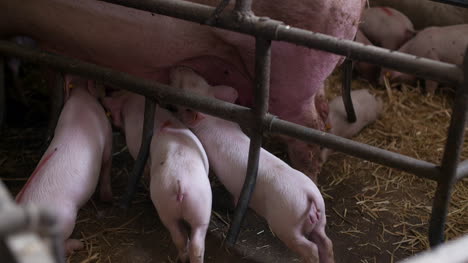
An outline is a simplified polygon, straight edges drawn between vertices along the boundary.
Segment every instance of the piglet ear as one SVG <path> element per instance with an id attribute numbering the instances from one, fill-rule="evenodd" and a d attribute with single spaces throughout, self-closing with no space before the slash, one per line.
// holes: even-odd
<path id="1" fill-rule="evenodd" d="M 106 110 L 111 114 L 112 122 L 116 127 L 122 127 L 122 109 L 127 98 L 127 96 L 121 94 L 117 96 L 107 97 L 103 97 L 101 101 Z"/>
<path id="2" fill-rule="evenodd" d="M 190 128 L 194 127 L 195 126 L 202 120 L 205 118 L 201 113 L 188 109 L 184 109 L 180 114 L 180 119 L 184 124 Z"/>
<path id="3" fill-rule="evenodd" d="M 234 103 L 238 97 L 238 92 L 234 88 L 227 86 L 219 85 L 221 86 L 217 86 L 213 87 L 214 91 L 213 90 L 214 96 L 215 98 L 232 103 Z"/>

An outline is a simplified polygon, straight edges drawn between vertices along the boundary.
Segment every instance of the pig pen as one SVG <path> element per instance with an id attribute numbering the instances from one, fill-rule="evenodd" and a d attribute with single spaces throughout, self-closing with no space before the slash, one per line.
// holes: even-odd
<path id="1" fill-rule="evenodd" d="M 385 184 L 385 188 L 386 190 L 394 188 L 399 189 L 399 183 L 405 185 L 409 181 L 411 182 L 420 180 L 422 179 L 408 179 L 412 178 L 407 175 L 403 176 L 405 177 L 404 181 L 401 177 L 398 182 L 394 182 L 394 178 L 398 178 L 400 177 L 395 177 L 396 173 L 392 173 L 392 170 L 385 169 L 381 168 L 376 168 L 376 166 L 370 166 L 374 171 L 370 173 L 374 176 L 377 186 L 376 187 L 370 186 L 370 187 L 366 184 L 364 189 L 358 189 L 361 195 L 357 194 L 352 197 L 357 199 L 356 204 L 360 207 L 357 211 L 359 216 L 358 215 L 355 219 L 358 221 L 359 218 L 363 219 L 362 224 L 362 228 L 359 228 L 357 224 L 353 225 L 351 219 L 349 219 L 353 213 L 352 211 L 347 209 L 348 205 L 345 200 L 346 198 L 341 199 L 342 201 L 342 209 L 340 210 L 340 204 L 333 204 L 333 202 L 336 202 L 337 198 L 335 197 L 333 199 L 327 200 L 328 214 L 330 216 L 329 223 L 329 227 L 328 231 L 335 242 L 336 253 L 338 262 L 341 260 L 349 260 L 349 254 L 350 252 L 353 253 L 357 250 L 353 250 L 353 248 L 345 244 L 343 246 L 338 242 L 337 244 L 337 237 L 335 235 L 337 232 L 333 230 L 334 226 L 333 221 L 333 217 L 331 212 L 336 213 L 339 219 L 334 223 L 338 222 L 336 225 L 337 227 L 342 226 L 347 223 L 350 224 L 351 228 L 348 226 L 344 226 L 349 230 L 343 230 L 339 233 L 349 235 L 353 237 L 358 237 L 362 233 L 366 233 L 362 229 L 370 228 L 367 232 L 368 236 L 363 239 L 369 241 L 377 235 L 375 235 L 378 230 L 382 231 L 381 237 L 383 242 L 390 240 L 394 240 L 396 241 L 391 244 L 400 245 L 395 249 L 390 248 L 385 250 L 386 252 L 388 249 L 388 257 L 391 259 L 404 257 L 404 252 L 399 256 L 400 251 L 399 248 L 407 249 L 408 248 L 407 244 L 410 243 L 409 249 L 413 251 L 417 249 L 418 245 L 427 246 L 427 240 L 425 243 L 420 240 L 425 239 L 424 235 L 420 236 L 419 235 L 419 239 L 412 237 L 417 236 L 417 231 L 415 230 L 407 231 L 407 228 L 412 227 L 410 228 L 425 227 L 421 224 L 427 223 L 427 217 L 425 223 L 418 222 L 414 222 L 410 220 L 410 222 L 406 224 L 405 223 L 401 224 L 393 225 L 393 227 L 400 227 L 404 229 L 396 229 L 390 228 L 390 226 L 385 224 L 385 222 L 381 222 L 381 229 L 378 227 L 372 228 L 371 224 L 369 223 L 371 219 L 376 220 L 376 219 L 385 216 L 380 213 L 388 213 L 392 208 L 388 199 L 388 198 L 383 197 L 379 200 L 375 202 L 366 198 L 370 197 L 366 194 L 369 191 L 373 191 L 376 193 L 370 193 L 371 196 L 374 197 L 382 190 L 380 186 L 381 183 Z M 143 230 L 139 232 L 135 228 L 132 232 L 131 226 L 139 221 L 142 214 L 136 213 L 138 214 L 133 214 L 133 217 L 128 217 L 128 215 L 121 216 L 118 212 L 117 214 L 113 213 L 115 212 L 111 207 L 109 213 L 107 213 L 109 209 L 102 208 L 97 204 L 91 203 L 91 206 L 87 206 L 84 211 L 85 218 L 80 218 L 78 227 L 76 232 L 82 232 L 84 237 L 84 241 L 91 241 L 97 238 L 102 237 L 104 233 L 123 232 L 129 234 L 133 234 L 137 236 L 142 233 L 145 234 L 151 234 L 159 231 L 156 229 L 150 229 L 149 231 Z M 241 233 L 240 240 L 238 247 L 240 248 L 241 257 L 243 257 L 242 254 L 248 252 L 246 253 L 252 254 L 252 248 L 255 247 L 257 251 L 261 251 L 258 253 L 253 253 L 255 255 L 251 255 L 253 261 L 251 262 L 255 262 L 258 260 L 266 262 L 282 262 L 292 260 L 291 258 L 287 258 L 287 253 L 281 253 L 281 250 L 271 249 L 269 248 L 275 247 L 275 244 L 270 244 L 262 245 L 257 243 L 262 240 L 261 235 L 267 235 L 269 231 L 263 224 L 263 228 L 255 227 L 257 225 L 254 223 L 260 224 L 255 216 L 249 214 L 249 221 L 244 225 L 250 226 L 252 223 L 252 229 L 248 228 Z M 107 258 L 105 252 L 99 252 L 96 254 L 93 249 L 96 246 L 93 246 L 92 242 L 88 242 L 89 245 L 87 251 L 87 255 L 84 255 L 86 260 L 90 261 L 95 260 L 106 260 L 111 259 L 111 255 L 124 260 L 125 257 L 129 259 L 128 263 L 129 262 L 137 262 L 137 258 L 141 256 L 143 261 L 140 262 L 147 262 L 147 259 L 152 258 L 156 262 L 160 262 L 165 259 L 157 259 L 152 255 L 146 258 L 143 258 L 145 253 L 141 253 L 141 251 L 130 251 L 130 254 L 123 256 L 109 250 Z M 367 54 L 367 55 L 371 54 L 370 49 L 366 50 L 367 49 L 361 49 L 365 51 L 359 55 L 358 51 L 358 45 L 350 45 L 347 47 L 351 49 L 346 51 L 350 53 L 349 57 L 354 58 L 362 58 L 367 61 L 371 62 L 375 62 L 380 59 L 384 58 L 382 62 L 386 66 L 397 68 L 397 62 L 401 62 L 405 59 L 409 59 L 411 56 L 400 56 L 401 61 L 397 59 L 392 62 L 392 56 L 385 53 L 377 53 L 379 56 L 372 58 L 369 56 L 366 57 L 361 54 Z M 397 161 L 393 162 L 389 165 L 404 169 L 408 171 L 415 172 L 419 173 L 421 175 L 423 171 L 428 172 L 428 177 L 437 178 L 436 173 L 437 175 L 441 174 L 437 168 L 433 166 L 426 163 L 419 163 L 419 167 L 415 166 L 414 165 L 414 169 L 410 168 L 409 159 L 403 158 L 403 162 Z M 337 178 L 335 174 L 336 170 L 328 172 L 328 168 L 331 164 L 328 164 L 324 169 L 322 173 L 320 184 L 323 186 L 321 190 L 327 199 L 327 196 L 333 197 L 335 195 L 330 195 L 329 192 L 328 186 L 340 186 L 344 182 L 348 182 L 343 178 Z M 435 74 L 432 78 L 454 81 L 459 84 L 464 78 L 459 76 L 461 72 L 452 68 L 442 67 L 437 67 L 440 65 L 433 65 L 434 67 L 432 69 L 425 72 L 419 72 L 419 74 L 424 75 L 429 75 L 429 73 L 434 73 L 436 69 L 440 69 L 439 74 Z M 81 231 L 80 229 L 82 225 L 86 225 L 86 222 L 92 222 L 92 225 L 100 225 L 94 223 L 97 222 L 105 221 L 107 215 L 112 219 L 117 220 L 117 223 L 121 223 L 115 225 L 115 227 L 99 229 L 91 229 L 92 233 L 87 235 L 85 230 Z M 215 228 L 212 230 L 213 236 L 218 236 L 218 237 L 222 236 L 222 232 L 221 234 L 217 233 L 222 231 L 221 230 L 231 223 L 230 219 L 224 217 L 224 213 L 217 212 L 213 214 L 213 219 Z M 456 142 L 452 142 L 452 144 L 447 144 L 449 148 L 448 147 L 446 150 L 447 153 L 451 154 L 453 149 L 454 153 L 450 156 L 443 159 L 449 163 L 444 165 L 441 167 L 456 168 L 452 165 L 456 165 L 457 153 Z M 422 65 L 429 65 L 428 61 L 419 62 L 413 59 L 409 62 L 409 67 L 407 64 L 403 70 L 410 71 L 410 69 L 414 69 Z M 364 250 L 372 250 L 372 248 L 378 249 L 382 252 L 377 252 L 381 257 L 387 256 L 379 247 L 380 246 L 368 242 L 361 244 Z M 117 246 L 121 245 L 130 244 L 123 240 L 115 240 L 113 244 L 112 239 L 104 237 L 103 239 L 106 244 L 110 247 L 114 249 L 113 245 L 117 245 Z M 344 150 L 348 147 L 342 146 L 344 147 L 336 146 L 332 141 L 333 136 L 328 138 L 323 144 L 339 150 L 345 151 L 349 154 L 351 150 Z M 105 212 L 98 213 L 100 217 L 95 217 L 93 222 L 92 216 L 86 217 L 86 212 L 89 211 L 93 212 L 92 208 L 100 211 L 105 210 Z M 356 176 L 346 172 L 350 170 L 350 166 L 349 162 L 343 161 L 346 163 L 340 165 L 342 173 L 344 169 L 345 172 L 343 173 L 349 177 L 351 175 Z M 422 153 L 419 151 L 411 152 L 403 152 L 409 156 L 414 156 L 419 159 L 424 159 Z M 393 151 L 398 152 L 398 151 L 395 145 L 399 145 L 399 141 L 395 140 L 390 143 L 387 147 Z M 443 216 L 444 211 L 437 211 L 438 213 L 433 213 L 438 217 L 442 217 L 442 221 L 438 221 L 434 224 L 442 224 L 444 215 Z M 354 154 L 350 154 L 363 158 L 363 156 L 367 156 L 363 152 L 363 148 L 361 148 Z M 457 187 L 454 192 L 454 197 L 453 201 L 456 201 L 458 189 L 459 185 L 465 186 L 466 181 L 462 181 Z M 441 176 L 439 181 L 440 185 L 444 185 L 450 187 L 450 184 L 445 181 Z M 455 228 L 460 234 L 460 228 L 462 233 L 465 225 L 466 227 L 466 223 L 462 223 L 461 226 L 456 226 Z M 393 95 L 388 95 L 389 99 L 392 103 L 399 100 L 395 100 L 396 95 L 392 94 Z M 386 178 L 385 176 L 393 178 L 389 182 L 383 183 L 385 182 L 379 182 L 379 180 L 383 180 Z M 464 119 L 464 115 L 465 111 L 461 111 L 460 116 L 456 114 L 455 119 L 459 118 Z M 393 134 L 387 131 L 382 131 L 380 135 L 387 136 L 392 135 Z M 250 239 L 248 238 L 249 231 L 254 237 L 255 242 L 249 242 Z M 408 109 L 408 105 L 404 104 L 409 102 L 405 101 L 399 104 L 402 105 L 402 109 Z M 212 242 L 213 247 L 219 246 L 219 238 Z M 413 210 L 418 207 L 412 207 L 405 203 L 404 207 L 409 210 Z M 360 260 L 363 258 L 361 252 L 354 255 L 357 257 L 356 260 Z M 422 200 L 431 202 L 425 197 L 427 193 L 421 193 Z M 445 127 L 441 133 L 445 135 L 448 125 L 448 117 Z M 463 138 L 463 133 L 458 132 L 458 136 L 456 135 L 452 135 L 452 139 L 454 137 Z M 378 141 L 375 145 L 380 147 L 385 148 L 384 144 L 381 145 L 382 141 Z M 395 240 L 395 235 L 398 237 L 402 232 L 404 239 L 402 239 Z M 92 77 L 92 73 L 84 73 L 79 69 L 77 73 L 81 73 Z M 428 158 L 427 161 L 433 162 L 437 160 L 439 162 L 441 158 L 435 159 Z M 342 189 L 341 191 L 338 191 L 338 196 L 343 195 L 346 189 Z M 239 262 L 239 255 L 233 257 L 234 262 Z M 395 208 L 397 217 L 402 215 L 401 211 L 399 211 Z M 168 247 L 160 247 L 161 251 L 167 252 Z M 339 255 L 346 253 L 348 256 L 340 259 Z M 153 215 L 149 215 L 150 220 L 156 218 L 154 213 Z M 358 162 L 351 166 L 352 167 L 360 167 Z M 387 218 L 388 220 L 387 224 L 392 224 L 393 220 L 390 220 L 390 218 Z M 210 255 L 208 251 L 207 252 L 207 260 L 210 260 Z M 148 241 L 149 245 L 154 245 L 154 241 Z M 124 218 L 127 220 L 125 221 L 118 222 L 118 219 L 122 219 Z M 149 203 L 146 198 L 146 201 L 142 201 L 141 204 Z M 362 259 L 363 260 L 372 260 L 372 257 Z M 445 104 L 441 103 L 446 107 L 450 107 L 445 101 Z M 239 213 L 236 214 L 237 221 L 239 221 Z M 462 204 L 460 212 L 463 213 L 464 211 Z M 372 161 L 385 162 L 381 160 L 379 161 L 374 158 Z M 225 262 L 227 261 L 224 257 L 220 262 Z M 372 139 L 365 143 L 372 144 Z M 369 179 L 365 179 L 360 183 L 369 181 Z M 414 131 L 414 128 L 410 128 L 406 130 Z M 460 101 L 462 96 L 456 96 Z M 244 246 L 242 244 L 244 240 L 247 242 Z M 382 170 L 387 173 L 379 174 Z M 434 104 L 434 102 L 430 100 L 429 104 Z M 266 73 L 261 70 L 257 73 Z M 408 117 L 409 114 L 403 115 L 403 117 Z M 413 193 L 414 189 L 409 190 L 409 192 Z M 437 138 L 443 140 L 444 136 Z M 445 108 L 443 112 L 447 112 L 447 108 Z M 444 141 L 440 141 L 441 145 L 443 145 Z M 370 165 L 370 163 L 364 162 L 362 163 Z M 349 186 L 354 185 L 350 181 Z M 437 243 L 441 241 L 433 241 L 433 243 Z M 458 127 L 458 131 L 459 131 L 463 128 Z M 243 235 L 247 235 L 248 236 L 244 239 Z M 352 242 L 350 243 L 356 245 L 356 242 Z M 459 176 L 463 176 L 463 173 L 460 173 Z M 317 47 L 312 44 L 307 44 L 312 46 Z M 456 122 L 451 126 L 456 126 Z M 457 126 L 455 128 L 451 130 L 457 130 Z M 420 136 L 422 134 L 416 134 L 416 136 Z M 323 136 L 323 138 L 327 139 L 327 136 Z M 4 162 L 10 158 L 11 154 Z M 218 224 L 216 224 L 216 220 L 219 220 Z M 211 247 L 208 245 L 207 251 Z M 380 258 L 375 258 L 378 262 Z M 449 227 L 447 230 L 454 229 Z M 170 258 L 166 261 L 171 262 Z M 442 149 L 442 146 L 436 149 Z M 208 240 L 208 244 L 210 245 L 210 240 Z M 275 251 L 277 255 L 275 260 Z M 341 51 L 339 52 L 346 53 L 345 51 Z M 396 126 L 392 125 L 391 128 L 393 128 Z M 409 135 L 405 137 L 411 138 Z M 434 143 L 429 146 L 436 145 Z M 449 147 L 453 146 L 456 148 L 451 148 Z M 406 150 L 409 148 L 401 148 Z M 330 163 L 334 163 L 331 159 Z M 460 172 L 464 171 L 460 168 Z M 248 256 L 246 260 L 250 260 Z M 440 150 L 441 154 L 444 151 Z M 369 154 L 373 151 L 368 151 Z M 442 204 L 438 203 L 443 207 L 443 203 Z M 240 225 L 238 223 L 234 224 L 235 225 Z M 234 120 L 236 118 L 230 117 Z M 119 168 L 118 165 L 114 167 Z M 261 107 L 258 103 L 257 106 Z M 268 256 L 272 257 L 271 260 Z M 393 132 L 394 137 L 396 135 Z M 395 133 L 398 135 L 401 133 Z M 430 173 L 429 170 L 433 170 Z M 329 179 L 333 177 L 333 180 Z M 399 182 L 403 180 L 403 183 Z M 432 190 L 434 187 L 432 184 Z M 169 253 L 163 253 L 166 255 Z M 336 158 L 338 157 L 334 157 L 333 160 Z M 339 221 L 341 218 L 342 222 Z M 135 241 L 129 241 L 132 242 L 137 242 Z M 342 262 L 348 262 L 346 261 L 341 261 Z M 260 111 L 261 115 L 263 113 Z M 357 188 L 359 186 L 354 186 Z M 332 189 L 330 191 L 332 194 Z M 408 234 L 410 232 L 413 234 Z M 341 254 L 340 252 L 345 252 Z M 350 260 L 354 262 L 355 260 Z M 137 204 L 140 204 L 138 201 Z M 71 71 L 73 72 L 73 68 Z M 461 91 L 459 91 L 461 95 Z M 372 134 L 373 136 L 376 134 Z M 462 156 L 463 158 L 466 156 Z M 367 157 L 371 159 L 373 158 Z M 444 200 L 440 201 L 444 202 Z M 387 112 L 384 113 L 388 114 Z M 145 227 L 142 228 L 146 229 Z M 93 76 L 96 77 L 96 75 Z M 460 105 L 460 103 L 457 104 Z M 17 136 L 17 134 L 14 135 Z M 259 136 L 253 136 L 258 137 Z M 452 162 L 455 161 L 455 163 Z M 326 175 L 329 174 L 329 176 Z M 248 198 L 245 199 L 248 200 Z M 462 202 L 463 205 L 463 199 Z M 136 207 L 136 205 L 133 206 Z M 422 207 L 428 207 L 427 206 Z M 388 234 L 388 236 L 385 235 Z M 257 259 L 254 258 L 257 257 Z M 259 119 L 262 120 L 264 119 Z M 309 139 L 312 140 L 314 139 Z M 423 181 L 426 182 L 428 181 Z M 139 246 L 134 246 L 137 247 Z M 121 251 L 123 250 L 118 250 Z"/>
<path id="2" fill-rule="evenodd" d="M 319 178 L 319 185 L 326 202 L 328 222 L 327 232 L 334 243 L 336 262 L 395 262 L 429 248 L 427 234 L 435 183 L 403 172 L 335 152 L 326 163 Z M 175 262 L 176 252 L 168 232 L 161 223 L 149 197 L 147 180 L 144 180 L 128 213 L 114 206 L 93 199 L 80 211 L 74 236 L 85 241 L 86 249 L 69 257 L 67 262 Z M 386 91 L 384 87 L 374 87 L 364 81 L 353 80 L 353 89 L 369 88 L 371 92 L 382 98 L 385 104 L 384 113 L 378 121 L 365 129 L 354 140 L 432 162 L 441 162 L 444 143 L 444 135 L 449 125 L 450 107 L 453 103 L 453 90 L 444 89 L 431 96 L 425 96 L 416 88 L 407 86 L 401 90 Z M 28 177 L 15 175 L 29 175 L 41 157 L 41 148 L 48 121 L 47 107 L 39 102 L 47 97 L 43 80 L 33 69 L 24 82 L 31 88 L 26 95 L 31 106 L 26 112 L 19 112 L 8 119 L 8 126 L 0 140 L 0 177 L 9 187 L 12 193 L 16 195 Z M 206 262 L 294 262 L 299 260 L 291 253 L 273 236 L 264 220 L 249 211 L 236 249 L 227 250 L 221 246 L 233 216 L 229 195 L 215 178 L 211 177 L 214 195 L 214 205 L 210 229 L 207 240 Z M 450 207 L 445 234 L 449 240 L 468 233 L 468 178 L 455 186 Z M 115 144 L 114 149 L 113 185 L 117 199 L 123 195 L 126 188 L 127 177 L 133 166 L 133 161 L 125 147 L 124 137 L 120 134 L 114 133 Z M 327 82 L 327 97 L 332 98 L 340 93 L 341 72 L 337 71 Z M 266 136 L 265 147 L 283 160 L 288 159 L 277 143 Z M 468 158 L 468 147 L 465 140 L 462 159 Z"/>

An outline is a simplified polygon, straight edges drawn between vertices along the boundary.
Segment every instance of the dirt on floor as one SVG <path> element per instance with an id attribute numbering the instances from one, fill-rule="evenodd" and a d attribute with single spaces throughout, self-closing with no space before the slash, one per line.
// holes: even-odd
<path id="1" fill-rule="evenodd" d="M 327 212 L 327 232 L 333 242 L 336 262 L 395 262 L 428 248 L 427 231 L 435 183 L 415 176 L 335 152 L 324 166 L 319 179 L 319 186 L 326 202 Z M 128 176 L 133 166 L 133 161 L 125 148 L 123 136 L 119 132 L 114 132 L 113 186 L 115 203 L 103 203 L 94 197 L 80 210 L 73 236 L 84 241 L 86 248 L 68 258 L 68 262 L 176 262 L 176 250 L 167 231 L 162 225 L 149 197 L 147 180 L 143 180 L 131 208 L 126 211 L 118 207 L 118 200 L 124 193 Z M 450 115 L 453 92 L 447 89 L 439 91 L 433 96 L 426 96 L 416 89 L 393 90 L 391 94 L 383 88 L 375 88 L 360 80 L 355 80 L 352 88 L 369 88 L 384 100 L 385 106 L 383 114 L 378 121 L 363 131 L 355 140 L 436 163 L 440 162 Z M 45 148 L 43 141 L 48 118 L 44 92 L 34 83 L 25 81 L 32 89 L 26 89 L 27 107 L 9 104 L 7 127 L 2 130 L 0 138 L 0 177 L 8 186 L 14 195 L 18 192 L 36 166 Z M 210 228 L 207 236 L 205 262 L 301 262 L 272 233 L 263 219 L 250 210 L 235 247 L 224 246 L 224 239 L 233 214 L 230 196 L 212 176 L 213 210 Z M 446 230 L 447 237 L 452 238 L 468 233 L 468 179 L 463 179 L 454 189 Z M 265 147 L 281 158 L 288 160 L 282 147 L 267 137 Z M 339 93 L 339 74 L 335 74 L 328 82 L 328 96 L 332 97 Z M 461 159 L 466 159 L 468 155 L 466 149 Z"/>

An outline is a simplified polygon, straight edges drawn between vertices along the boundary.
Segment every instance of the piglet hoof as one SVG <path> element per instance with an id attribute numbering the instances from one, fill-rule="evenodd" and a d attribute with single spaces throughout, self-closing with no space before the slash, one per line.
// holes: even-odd
<path id="1" fill-rule="evenodd" d="M 68 256 L 72 254 L 76 251 L 78 250 L 82 250 L 84 248 L 84 244 L 80 241 L 76 239 L 69 239 L 65 241 L 65 247 L 66 255 Z"/>

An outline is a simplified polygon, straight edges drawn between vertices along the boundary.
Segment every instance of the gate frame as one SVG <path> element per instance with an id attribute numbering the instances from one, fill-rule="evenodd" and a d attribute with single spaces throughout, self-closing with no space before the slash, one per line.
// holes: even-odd
<path id="1" fill-rule="evenodd" d="M 437 189 L 434 199 L 429 228 L 429 240 L 432 247 L 444 242 L 444 227 L 452 188 L 455 183 L 468 175 L 468 160 L 459 163 L 460 155 L 463 144 L 468 96 L 468 47 L 462 66 L 441 62 L 384 49 L 305 30 L 288 26 L 279 21 L 255 16 L 251 10 L 252 0 L 237 0 L 233 11 L 223 11 L 223 6 L 217 8 L 180 0 L 103 0 L 111 3 L 194 22 L 255 36 L 256 44 L 254 105 L 252 109 L 202 96 L 189 92 L 174 89 L 166 85 L 135 77 L 128 74 L 74 59 L 42 51 L 26 48 L 0 40 L 0 54 L 14 56 L 31 62 L 45 65 L 63 73 L 68 72 L 99 81 L 143 95 L 152 102 L 148 102 L 146 109 L 150 110 L 154 102 L 163 101 L 164 103 L 177 104 L 236 123 L 242 126 L 254 128 L 251 139 L 246 177 L 227 238 L 228 244 L 232 245 L 236 242 L 255 184 L 263 132 L 285 135 L 310 143 L 314 143 L 356 157 L 408 172 L 424 178 L 437 181 Z M 268 102 L 270 71 L 271 41 L 284 41 L 345 56 L 349 59 L 363 61 L 440 82 L 455 85 L 457 88 L 442 163 L 438 165 L 354 141 L 282 120 L 268 113 Z M 149 129 L 144 129 L 142 147 L 150 142 Z M 141 148 L 137 162 L 146 160 Z M 145 123 L 151 114 L 145 112 Z M 134 169 L 134 177 L 142 173 Z M 227 4 L 230 0 L 222 0 L 222 4 Z"/>

